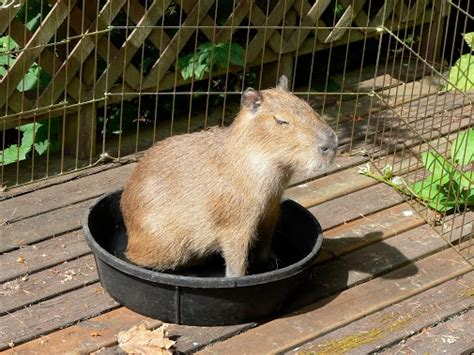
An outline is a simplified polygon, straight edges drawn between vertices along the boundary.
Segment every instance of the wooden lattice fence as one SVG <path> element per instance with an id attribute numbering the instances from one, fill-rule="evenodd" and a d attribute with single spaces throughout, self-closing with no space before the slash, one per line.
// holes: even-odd
<path id="1" fill-rule="evenodd" d="M 414 0 L 410 1 L 385 0 L 371 10 L 367 0 L 343 0 L 339 2 L 341 14 L 328 22 L 328 10 L 336 2 L 329 0 L 236 0 L 224 15 L 217 10 L 224 4 L 222 0 L 179 1 L 163 0 L 148 1 L 134 0 L 51 0 L 40 14 L 38 26 L 34 29 L 28 27 L 28 18 L 19 14 L 27 8 L 28 1 L 4 1 L 0 9 L 0 34 L 14 40 L 18 46 L 4 49 L 2 53 L 10 54 L 10 61 L 3 64 L 4 70 L 0 78 L 0 132 L 34 120 L 59 116 L 65 117 L 64 144 L 81 157 L 94 155 L 95 146 L 96 108 L 147 92 L 162 91 L 188 83 L 193 79 L 184 80 L 177 72 L 177 64 L 182 51 L 195 41 L 197 32 L 209 42 L 240 42 L 245 51 L 245 67 L 279 62 L 277 71 L 291 73 L 292 57 L 381 34 L 384 28 L 394 30 L 430 22 L 447 14 L 445 1 Z M 33 65 L 38 65 L 49 79 L 25 91 L 21 86 L 22 80 Z M 146 71 L 143 64 L 144 45 L 155 48 L 156 58 L 150 57 Z M 211 75 L 223 74 L 228 70 L 242 70 L 241 66 L 216 69 Z M 179 21 L 171 24 L 168 18 L 171 13 L 179 13 Z M 269 79 L 276 80 L 276 74 Z"/>

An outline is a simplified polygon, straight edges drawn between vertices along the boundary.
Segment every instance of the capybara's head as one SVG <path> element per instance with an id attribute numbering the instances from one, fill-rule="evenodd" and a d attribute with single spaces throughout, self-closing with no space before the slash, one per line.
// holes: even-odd
<path id="1" fill-rule="evenodd" d="M 249 88 L 242 94 L 241 105 L 241 111 L 236 120 L 236 125 L 244 129 L 240 133 L 251 136 L 251 149 L 256 149 L 260 155 L 264 155 L 283 167 L 291 174 L 296 174 L 302 177 L 309 177 L 317 171 L 327 168 L 333 160 L 337 151 L 338 140 L 334 131 L 319 114 L 315 112 L 309 104 L 288 91 L 288 79 L 282 75 L 276 88 L 259 91 Z"/>

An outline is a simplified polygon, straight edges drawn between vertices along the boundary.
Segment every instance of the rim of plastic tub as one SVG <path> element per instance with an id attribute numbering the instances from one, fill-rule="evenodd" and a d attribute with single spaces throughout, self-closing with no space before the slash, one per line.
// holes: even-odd
<path id="1" fill-rule="evenodd" d="M 103 262 L 126 274 L 151 282 L 159 282 L 166 285 L 179 287 L 196 288 L 229 288 L 253 286 L 277 281 L 288 278 L 299 273 L 311 264 L 320 250 L 323 239 L 322 234 L 322 229 L 317 219 L 306 209 L 292 200 L 285 200 L 285 203 L 290 203 L 306 214 L 311 218 L 317 227 L 318 233 L 316 242 L 310 253 L 297 262 L 282 268 L 266 272 L 238 277 L 207 277 L 185 276 L 146 269 L 121 259 L 113 255 L 104 249 L 95 239 L 89 229 L 89 216 L 91 212 L 100 202 L 108 197 L 117 193 L 123 189 L 119 189 L 104 195 L 96 200 L 87 210 L 83 226 L 86 240 L 95 255 Z"/>

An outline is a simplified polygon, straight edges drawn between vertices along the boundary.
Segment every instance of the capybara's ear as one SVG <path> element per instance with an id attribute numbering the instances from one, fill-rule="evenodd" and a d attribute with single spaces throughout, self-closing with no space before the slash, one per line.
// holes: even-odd
<path id="1" fill-rule="evenodd" d="M 281 76 L 278 83 L 277 88 L 280 89 L 287 91 L 288 91 L 288 79 L 285 75 L 281 75 Z"/>
<path id="2" fill-rule="evenodd" d="M 255 113 L 261 105 L 262 101 L 262 97 L 258 91 L 252 88 L 247 88 L 243 93 L 241 99 L 241 106 L 246 108 L 251 111 Z"/>

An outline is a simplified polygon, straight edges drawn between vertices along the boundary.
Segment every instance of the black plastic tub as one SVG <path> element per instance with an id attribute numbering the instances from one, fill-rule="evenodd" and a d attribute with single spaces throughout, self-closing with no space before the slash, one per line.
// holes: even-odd
<path id="1" fill-rule="evenodd" d="M 282 202 L 280 220 L 274 240 L 273 251 L 277 258 L 277 268 L 269 271 L 262 266 L 250 264 L 249 275 L 233 278 L 224 278 L 224 261 L 219 257 L 213 258 L 203 266 L 178 272 L 159 272 L 137 266 L 127 261 L 122 257 L 126 242 L 126 234 L 119 206 L 121 190 L 103 196 L 88 211 L 84 225 L 86 239 L 94 254 L 101 283 L 110 295 L 121 304 L 141 314 L 167 322 L 190 325 L 227 325 L 251 322 L 277 314 L 290 299 L 293 291 L 309 278 L 313 262 L 319 252 L 322 241 L 322 231 L 319 223 L 307 210 L 293 201 L 289 200 Z"/>

